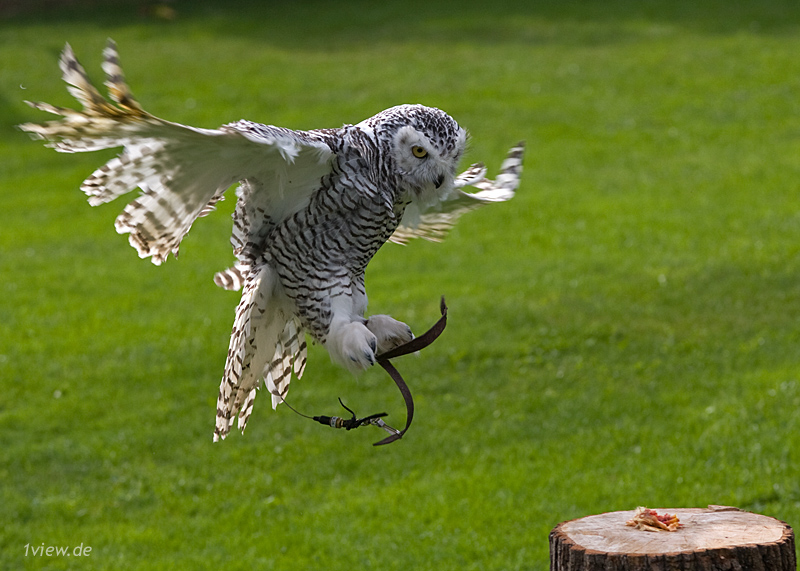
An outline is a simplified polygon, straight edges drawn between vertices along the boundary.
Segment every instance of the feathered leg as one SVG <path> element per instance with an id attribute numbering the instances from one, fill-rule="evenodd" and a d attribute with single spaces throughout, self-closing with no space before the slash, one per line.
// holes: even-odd
<path id="1" fill-rule="evenodd" d="M 349 295 L 339 295 L 331 302 L 332 320 L 329 334 L 325 344 L 333 361 L 356 374 L 375 364 L 377 355 L 388 351 L 413 339 L 412 331 L 406 324 L 386 315 L 374 315 L 367 319 L 363 318 L 368 302 L 362 277 L 351 282 Z"/>

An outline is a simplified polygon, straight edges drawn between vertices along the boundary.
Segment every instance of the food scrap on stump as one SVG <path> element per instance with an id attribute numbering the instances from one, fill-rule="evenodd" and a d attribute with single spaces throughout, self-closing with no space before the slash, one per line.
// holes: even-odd
<path id="1" fill-rule="evenodd" d="M 668 514 L 658 515 L 656 511 L 643 507 L 638 507 L 635 512 L 633 518 L 627 521 L 625 525 L 635 527 L 640 530 L 656 532 L 659 531 L 668 531 L 673 532 L 682 527 L 677 516 Z"/>

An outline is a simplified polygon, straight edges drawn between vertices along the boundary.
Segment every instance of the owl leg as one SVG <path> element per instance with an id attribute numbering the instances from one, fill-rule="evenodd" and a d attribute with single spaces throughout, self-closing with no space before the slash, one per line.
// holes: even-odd
<path id="1" fill-rule="evenodd" d="M 340 295 L 333 299 L 331 303 L 332 319 L 328 337 L 325 344 L 333 361 L 356 374 L 375 364 L 378 350 L 378 339 L 375 333 L 366 327 L 366 320 L 363 316 L 367 305 L 367 299 L 362 280 L 355 280 L 351 287 L 351 295 Z"/>
<path id="2" fill-rule="evenodd" d="M 387 315 L 379 314 L 369 317 L 365 325 L 377 337 L 377 354 L 385 353 L 412 340 L 414 336 L 409 326 Z"/>

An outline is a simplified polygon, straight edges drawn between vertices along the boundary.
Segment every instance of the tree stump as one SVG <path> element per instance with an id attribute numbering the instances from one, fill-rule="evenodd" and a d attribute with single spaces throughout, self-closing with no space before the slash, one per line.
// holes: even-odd
<path id="1" fill-rule="evenodd" d="M 796 571 L 794 535 L 790 526 L 773 518 L 724 506 L 709 506 L 709 509 L 657 509 L 658 513 L 676 514 L 683 526 L 676 531 L 645 531 L 625 525 L 633 516 L 635 511 L 621 511 L 590 516 L 562 523 L 555 527 L 550 534 L 550 571 L 707 571 L 730 570 L 757 571 Z"/>

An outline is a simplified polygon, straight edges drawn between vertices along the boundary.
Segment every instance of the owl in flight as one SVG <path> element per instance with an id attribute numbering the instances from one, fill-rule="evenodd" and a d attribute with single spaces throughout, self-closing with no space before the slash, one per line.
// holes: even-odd
<path id="1" fill-rule="evenodd" d="M 106 203 L 138 187 L 142 192 L 116 217 L 116 232 L 125 233 L 140 256 L 160 265 L 170 253 L 177 256 L 180 243 L 196 219 L 209 214 L 228 188 L 238 182 L 231 240 L 236 264 L 214 275 L 216 285 L 241 292 L 217 403 L 214 441 L 225 438 L 236 420 L 243 431 L 252 410 L 257 388 L 265 382 L 274 408 L 285 398 L 292 375 L 300 379 L 306 364 L 306 333 L 327 349 L 333 361 L 356 373 L 371 366 L 379 355 L 414 338 L 409 326 L 386 315 L 364 316 L 367 304 L 363 274 L 369 261 L 386 240 L 402 244 L 414 236 L 439 241 L 460 215 L 484 204 L 509 200 L 518 186 L 524 145 L 513 146 L 495 181 L 485 178 L 486 169 L 478 163 L 456 176 L 456 169 L 466 145 L 467 133 L 455 120 L 441 110 L 420 105 L 399 105 L 356 124 L 339 128 L 298 131 L 243 120 L 212 129 L 195 128 L 159 119 L 142 109 L 124 80 L 115 44 L 109 40 L 102 64 L 111 101 L 106 100 L 90 81 L 68 44 L 61 55 L 60 67 L 69 92 L 84 106 L 82 111 L 29 102 L 30 106 L 62 117 L 57 121 L 19 126 L 37 138 L 46 139 L 56 151 L 72 153 L 122 147 L 122 152 L 88 177 L 81 186 L 92 206 Z M 465 186 L 477 188 L 475 194 L 462 191 Z"/>

